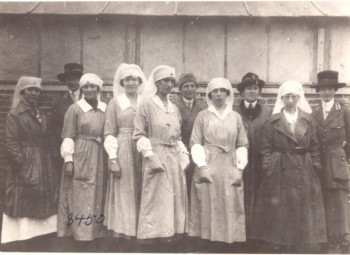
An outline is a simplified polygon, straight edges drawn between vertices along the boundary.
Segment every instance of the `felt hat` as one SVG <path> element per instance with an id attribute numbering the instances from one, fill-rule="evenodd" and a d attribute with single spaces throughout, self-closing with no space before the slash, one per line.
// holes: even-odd
<path id="1" fill-rule="evenodd" d="M 193 73 L 184 73 L 180 75 L 179 82 L 179 89 L 180 91 L 182 89 L 182 85 L 188 82 L 192 82 L 196 84 L 196 86 L 198 86 L 196 78 Z"/>
<path id="2" fill-rule="evenodd" d="M 64 83 L 66 82 L 69 76 L 73 76 L 74 75 L 78 77 L 80 79 L 83 74 L 83 67 L 81 64 L 77 63 L 68 63 L 64 65 L 64 72 L 57 75 L 58 80 L 59 80 Z"/>
<path id="3" fill-rule="evenodd" d="M 311 86 L 315 88 L 316 88 L 317 93 L 321 87 L 326 87 L 324 86 L 330 87 L 328 86 L 333 87 L 336 89 L 341 88 L 346 86 L 346 83 L 339 83 L 338 80 L 338 71 L 326 70 L 318 73 L 317 76 L 318 81 L 317 84 Z"/>
<path id="4" fill-rule="evenodd" d="M 244 92 L 242 91 L 246 88 L 245 87 L 255 84 L 258 85 L 260 89 L 265 85 L 265 82 L 263 80 L 259 79 L 259 76 L 254 73 L 250 72 L 248 72 L 248 73 L 244 75 L 241 81 L 242 82 L 237 85 L 237 88 L 239 92 Z"/>

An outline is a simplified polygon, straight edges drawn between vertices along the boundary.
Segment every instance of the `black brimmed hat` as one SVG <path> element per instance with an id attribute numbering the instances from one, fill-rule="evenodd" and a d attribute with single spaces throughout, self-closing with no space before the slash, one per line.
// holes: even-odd
<path id="1" fill-rule="evenodd" d="M 322 87 L 333 87 L 336 89 L 341 88 L 346 86 L 346 83 L 339 83 L 338 80 L 338 71 L 326 70 L 318 73 L 317 76 L 318 81 L 317 84 L 311 86 L 317 89 L 315 90 L 318 91 Z"/>
<path id="2" fill-rule="evenodd" d="M 83 67 L 81 64 L 77 63 L 68 63 L 64 65 L 64 73 L 61 73 L 57 75 L 58 80 L 65 83 L 67 81 L 67 77 L 72 76 L 77 76 L 80 78 L 83 74 Z"/>
<path id="3" fill-rule="evenodd" d="M 254 73 L 250 72 L 249 72 L 243 76 L 241 83 L 240 82 L 237 86 L 237 88 L 239 92 L 244 92 L 242 91 L 246 88 L 245 87 L 255 84 L 258 85 L 260 89 L 265 85 L 265 82 L 263 80 L 259 79 L 259 76 Z"/>

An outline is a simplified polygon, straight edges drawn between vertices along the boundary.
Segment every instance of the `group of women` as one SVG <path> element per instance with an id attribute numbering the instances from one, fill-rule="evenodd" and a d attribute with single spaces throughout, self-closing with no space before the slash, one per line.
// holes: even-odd
<path id="1" fill-rule="evenodd" d="M 176 106 L 170 101 L 169 96 L 175 83 L 175 69 L 169 66 L 159 66 L 154 69 L 147 81 L 139 65 L 122 63 L 118 68 L 113 82 L 113 97 L 107 105 L 99 99 L 103 82 L 96 74 L 88 73 L 82 76 L 79 83 L 82 98 L 69 107 L 65 115 L 62 136 L 61 155 L 64 160 L 63 170 L 59 186 L 51 162 L 49 136 L 45 114 L 39 110 L 37 104 L 41 89 L 41 79 L 32 77 L 22 77 L 17 84 L 12 108 L 8 117 L 5 137 L 11 169 L 8 174 L 6 193 L 6 208 L 3 225 L 2 242 L 21 240 L 57 231 L 59 237 L 71 236 L 80 241 L 89 241 L 107 236 L 116 238 L 135 239 L 146 246 L 154 244 L 158 246 L 171 247 L 168 251 L 175 251 L 175 246 L 184 236 L 228 244 L 247 241 L 246 227 L 249 233 L 248 238 L 266 241 L 274 246 L 281 245 L 292 251 L 316 251 L 314 247 L 327 241 L 326 220 L 320 178 L 322 170 L 319 153 L 319 146 L 315 121 L 310 115 L 311 109 L 305 98 L 302 85 L 294 81 L 285 82 L 280 86 L 272 117 L 263 119 L 259 137 L 252 139 L 240 114 L 233 110 L 234 97 L 231 83 L 226 78 L 214 78 L 209 82 L 206 92 L 207 109 L 200 112 L 195 121 L 188 151 L 181 140 L 181 116 Z M 246 225 L 247 204 L 245 200 L 247 178 L 243 178 L 243 171 L 249 169 L 251 142 L 261 155 L 261 166 L 256 163 L 254 167 L 258 174 L 259 184 L 254 184 L 255 196 L 254 206 L 249 209 L 249 229 Z M 188 203 L 185 172 L 191 160 L 196 164 Z M 259 145 L 254 143 L 254 139 L 260 139 Z"/>

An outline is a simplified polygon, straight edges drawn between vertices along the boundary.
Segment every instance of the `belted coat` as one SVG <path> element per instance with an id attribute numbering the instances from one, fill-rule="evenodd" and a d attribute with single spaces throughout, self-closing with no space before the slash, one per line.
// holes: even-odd
<path id="1" fill-rule="evenodd" d="M 291 130 L 284 116 L 283 112 L 272 115 L 267 121 L 262 132 L 261 142 L 262 164 L 262 170 L 261 181 L 257 199 L 254 220 L 254 229 L 253 237 L 270 242 L 291 245 L 296 245 L 325 242 L 327 240 L 326 236 L 325 215 L 319 175 L 321 169 L 315 123 L 311 116 L 299 109 L 298 118 L 293 135 Z"/>

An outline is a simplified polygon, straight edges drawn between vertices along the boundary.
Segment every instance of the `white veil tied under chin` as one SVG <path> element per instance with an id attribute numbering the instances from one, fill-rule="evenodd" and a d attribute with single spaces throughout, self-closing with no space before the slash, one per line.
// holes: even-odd
<path id="1" fill-rule="evenodd" d="M 278 113 L 283 109 L 284 105 L 282 98 L 284 96 L 288 94 L 295 94 L 299 95 L 299 100 L 297 104 L 297 107 L 303 111 L 310 114 L 312 110 L 308 102 L 305 97 L 302 84 L 296 81 L 285 81 L 279 88 L 276 102 L 273 110 L 273 114 Z"/>
<path id="2" fill-rule="evenodd" d="M 135 76 L 140 78 L 141 79 L 141 83 L 138 88 L 137 92 L 138 96 L 141 96 L 147 84 L 147 80 L 143 72 L 139 66 L 134 64 L 130 64 L 122 63 L 117 69 L 114 77 L 113 86 L 113 97 L 115 98 L 124 93 L 125 93 L 125 89 L 124 88 L 121 84 L 121 80 L 122 80 L 127 77 L 131 76 Z"/>

